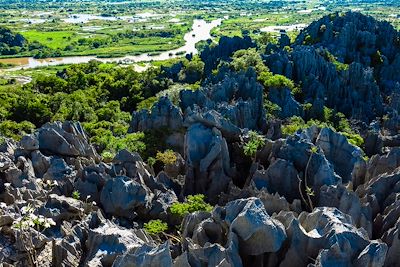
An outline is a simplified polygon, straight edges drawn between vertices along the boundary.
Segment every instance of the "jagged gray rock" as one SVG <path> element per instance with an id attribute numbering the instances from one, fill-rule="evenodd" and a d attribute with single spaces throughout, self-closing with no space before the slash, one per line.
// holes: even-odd
<path id="1" fill-rule="evenodd" d="M 234 174 L 233 173 L 234 171 L 230 165 L 229 153 L 226 141 L 219 130 L 215 128 L 210 129 L 201 124 L 197 123 L 192 125 L 188 130 L 186 134 L 185 141 L 186 173 L 184 191 L 185 194 L 194 194 L 198 193 L 205 194 L 210 202 L 216 202 L 220 193 L 225 191 Z"/>
<path id="2" fill-rule="evenodd" d="M 292 201 L 297 198 L 298 199 L 300 198 L 299 187 L 300 182 L 297 170 L 294 167 L 293 163 L 282 159 L 277 159 L 271 163 L 267 170 L 258 170 L 253 174 L 252 180 L 255 184 L 258 189 L 265 187 L 270 193 L 278 193 L 286 197 L 288 201 Z"/>
<path id="3" fill-rule="evenodd" d="M 365 255 L 368 251 L 369 255 L 368 262 L 381 263 L 385 257 L 387 250 L 387 245 L 379 241 L 370 241 L 366 232 L 361 228 L 357 229 L 353 224 L 351 217 L 341 212 L 335 208 L 327 208 L 316 208 L 311 214 L 302 213 L 297 220 L 292 214 L 285 212 L 281 212 L 275 218 L 281 221 L 285 226 L 290 245 L 280 266 L 306 266 L 312 258 L 317 259 L 315 266 L 334 266 L 338 264 L 346 264 L 360 259 L 361 262 L 366 260 Z M 371 246 L 375 246 L 374 253 L 370 253 Z"/>
<path id="4" fill-rule="evenodd" d="M 170 243 L 166 242 L 163 244 L 155 247 L 147 245 L 146 244 L 136 249 L 131 252 L 126 253 L 121 256 L 117 256 L 112 266 L 115 267 L 145 267 L 149 266 L 154 267 L 172 267 L 172 259 L 169 247 Z"/>
<path id="5" fill-rule="evenodd" d="M 195 245 L 206 246 L 210 243 L 219 245 L 228 248 L 238 240 L 238 245 L 233 246 L 238 248 L 241 254 L 248 255 L 259 255 L 270 252 L 277 252 L 281 247 L 286 238 L 285 230 L 282 224 L 268 215 L 261 200 L 253 197 L 254 198 L 241 199 L 230 202 L 224 207 L 216 207 L 213 211 L 211 216 L 207 213 L 198 213 L 187 217 L 183 224 L 186 228 L 183 236 L 190 239 Z"/>
<path id="6" fill-rule="evenodd" d="M 307 178 L 307 184 L 315 189 L 317 189 L 323 185 L 333 185 L 341 183 L 342 179 L 336 174 L 332 165 L 326 158 L 323 151 L 312 152 L 314 145 L 310 140 L 302 139 L 297 135 L 289 137 L 281 143 L 280 141 L 275 143 L 276 147 L 271 152 L 268 158 L 281 158 L 293 163 L 294 167 L 300 172 L 303 172 L 303 177 L 300 177 L 302 181 L 306 180 L 304 176 Z"/>
<path id="7" fill-rule="evenodd" d="M 384 173 L 389 173 L 393 171 L 400 166 L 400 148 L 391 148 L 387 154 L 381 155 L 376 155 L 372 156 L 370 160 L 368 161 L 365 179 L 365 183 L 377 176 Z"/>
<path id="8" fill-rule="evenodd" d="M 87 240 L 85 245 L 88 250 L 87 256 L 84 263 L 89 266 L 111 266 L 118 255 L 123 255 L 124 253 L 133 249 L 137 249 L 146 244 L 154 246 L 154 244 L 146 234 L 142 232 L 125 229 L 107 222 L 99 227 L 89 231 Z"/>
<path id="9" fill-rule="evenodd" d="M 392 238 L 391 242 L 389 242 L 390 247 L 389 248 L 385 262 L 385 266 L 388 267 L 395 267 L 398 263 L 399 258 L 400 254 L 400 221 L 398 221 L 396 225 L 397 226 L 392 229 Z"/>
<path id="10" fill-rule="evenodd" d="M 359 196 L 353 191 L 348 190 L 345 186 L 338 184 L 340 185 L 333 185 L 329 186 L 325 185 L 320 188 L 319 198 L 317 202 L 318 206 L 325 207 L 334 207 L 342 212 L 351 216 L 356 227 L 361 228 L 361 227 L 367 231 L 369 237 L 372 237 L 372 231 L 373 227 L 372 220 L 372 212 L 371 208 L 367 204 L 360 200 Z"/>
<path id="11" fill-rule="evenodd" d="M 245 199 L 233 201 L 227 204 L 225 208 L 225 220 L 229 226 L 230 231 L 238 235 L 240 241 L 239 244 L 240 251 L 246 255 L 258 255 L 269 252 L 275 252 L 279 250 L 286 238 L 285 230 L 282 224 L 268 215 L 261 200 L 256 198 Z"/>
<path id="12" fill-rule="evenodd" d="M 159 99 L 159 101 L 152 107 L 151 111 L 147 110 L 135 111 L 132 116 L 132 120 L 130 125 L 129 132 L 133 132 L 149 130 L 159 128 L 167 128 L 171 130 L 177 130 L 182 127 L 183 117 L 181 111 L 175 106 L 171 102 L 168 97 L 164 96 Z"/>
<path id="13" fill-rule="evenodd" d="M 112 162 L 103 163 L 79 123 L 49 123 L 16 143 L 6 138 L 0 146 L 0 261 L 4 265 L 24 265 L 25 253 L 20 239 L 16 238 L 12 221 L 21 219 L 20 209 L 31 204 L 36 214 L 55 219 L 57 225 L 40 233 L 33 229 L 35 247 L 44 265 L 66 266 L 283 266 L 398 266 L 400 246 L 400 133 L 400 78 L 399 33 L 387 24 L 358 14 L 347 13 L 342 16 L 326 16 L 300 33 L 295 44 L 289 47 L 288 37 L 283 35 L 278 45 L 268 44 L 262 59 L 273 73 L 285 75 L 301 87 L 302 93 L 293 95 L 288 88 L 268 88 L 268 93 L 258 82 L 254 70 L 235 72 L 229 68 L 230 54 L 240 48 L 252 47 L 250 38 L 220 38 L 230 46 L 225 51 L 222 45 L 204 49 L 205 76 L 198 90 L 181 90 L 179 96 L 179 102 L 176 106 L 166 97 L 161 97 L 150 111 L 143 110 L 133 114 L 130 131 L 143 131 L 152 136 L 158 134 L 161 141 L 174 149 L 178 158 L 177 164 L 160 167 L 147 165 L 139 154 L 124 150 L 119 151 Z M 287 137 L 282 134 L 280 119 L 295 115 L 302 116 L 304 120 L 317 119 L 337 125 L 339 121 L 327 117 L 326 107 L 345 113 L 352 128 L 364 138 L 363 150 L 371 158 L 365 162 L 361 149 L 350 144 L 344 135 L 327 128 L 310 127 Z M 175 227 L 181 221 L 170 209 L 171 205 L 191 194 L 204 193 L 208 202 L 220 204 L 211 211 L 187 214 L 182 222 L 180 243 L 168 234 L 177 234 L 172 226 L 154 242 L 141 228 L 150 220 L 159 219 Z M 257 154 L 253 162 L 244 154 L 243 147 L 248 130 L 255 130 L 267 137 L 265 145 Z M 267 121 L 264 97 L 280 106 L 282 111 L 276 120 Z M 176 76 L 183 64 L 179 63 L 165 75 Z M 71 199 L 72 191 L 79 191 L 81 200 Z M 228 62 L 220 64 L 216 73 L 209 74 L 222 59 Z"/>
<path id="14" fill-rule="evenodd" d="M 238 254 L 238 237 L 233 233 L 228 241 L 226 247 L 220 245 L 216 243 L 214 244 L 208 243 L 203 247 L 200 246 L 193 243 L 189 240 L 186 240 L 187 245 L 182 254 L 175 259 L 174 263 L 174 267 L 206 266 L 213 266 L 224 267 L 226 266 L 239 267 L 243 266 L 241 259 Z"/>
<path id="15" fill-rule="evenodd" d="M 325 156 L 333 165 L 336 173 L 340 175 L 344 184 L 353 180 L 352 174 L 356 163 L 357 162 L 363 161 L 362 156 L 363 155 L 361 149 L 349 143 L 344 135 L 335 132 L 329 128 L 323 128 L 320 132 L 315 143 L 318 146 L 322 149 Z M 364 173 L 365 176 L 365 170 Z"/>
<path id="16" fill-rule="evenodd" d="M 76 157 L 80 156 L 90 158 L 96 160 L 100 159 L 95 149 L 90 145 L 87 137 L 80 123 L 73 123 L 68 121 L 63 123 L 59 122 L 49 123 L 45 124 L 42 128 L 40 128 L 37 134 L 37 139 L 39 143 L 39 149 L 44 152 L 61 156 L 69 156 Z"/>
<path id="17" fill-rule="evenodd" d="M 38 150 L 39 148 L 39 142 L 37 138 L 36 139 L 34 135 L 27 135 L 23 136 L 20 142 L 21 148 L 25 150 L 31 151 Z"/>
<path id="18" fill-rule="evenodd" d="M 82 202 L 73 198 L 63 196 L 59 196 L 55 194 L 51 194 L 48 200 L 40 212 L 42 214 L 46 217 L 51 218 L 56 222 L 60 222 L 67 221 L 74 219 L 78 219 L 84 212 L 84 208 Z"/>
<path id="19" fill-rule="evenodd" d="M 297 102 L 294 98 L 290 89 L 288 88 L 270 88 L 269 91 L 268 95 L 268 99 L 272 102 L 278 105 L 281 109 L 279 116 L 279 117 L 284 118 L 288 118 L 294 116 L 303 116 L 303 110 L 299 102 Z"/>
<path id="20" fill-rule="evenodd" d="M 265 114 L 265 110 L 263 107 L 263 88 L 258 82 L 254 70 L 250 69 L 246 72 L 235 73 L 229 72 L 225 73 L 221 71 L 219 80 L 211 81 L 203 88 L 197 91 L 181 91 L 180 95 L 181 99 L 180 107 L 185 111 L 185 122 L 189 124 L 199 122 L 207 124 L 209 120 L 211 125 L 218 128 L 223 134 L 227 133 L 227 138 L 240 132 L 240 128 L 255 129 L 265 129 L 266 125 Z"/>
<path id="21" fill-rule="evenodd" d="M 31 153 L 31 158 L 33 167 L 35 172 L 35 176 L 39 178 L 42 178 L 45 173 L 47 172 L 50 167 L 51 163 L 51 157 L 47 157 L 43 155 L 40 151 L 36 150 Z"/>
<path id="22" fill-rule="evenodd" d="M 225 206 L 229 202 L 238 199 L 248 198 L 252 197 L 256 197 L 260 199 L 263 203 L 266 210 L 268 214 L 278 213 L 281 211 L 292 211 L 297 214 L 301 212 L 301 205 L 300 200 L 296 199 L 291 203 L 288 202 L 285 197 L 281 196 L 277 193 L 271 194 L 264 188 L 260 189 L 262 190 L 257 189 L 256 185 L 252 182 L 249 186 L 242 189 L 232 184 L 229 185 L 228 192 L 222 194 L 218 205 Z"/>
<path id="23" fill-rule="evenodd" d="M 101 193 L 100 200 L 105 212 L 117 216 L 125 217 L 129 219 L 134 219 L 138 213 L 145 214 L 150 209 L 153 196 L 153 194 L 147 186 L 138 182 L 131 178 L 124 176 L 118 176 L 107 181 Z"/>

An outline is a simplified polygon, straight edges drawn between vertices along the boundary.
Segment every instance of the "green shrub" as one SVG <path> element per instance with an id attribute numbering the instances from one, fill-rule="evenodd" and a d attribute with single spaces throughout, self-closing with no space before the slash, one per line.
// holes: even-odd
<path id="1" fill-rule="evenodd" d="M 359 134 L 343 132 L 339 132 L 342 134 L 346 137 L 349 143 L 354 145 L 360 147 L 364 144 L 364 140 Z"/>
<path id="2" fill-rule="evenodd" d="M 282 110 L 280 106 L 268 100 L 267 97 L 264 97 L 264 108 L 266 109 L 267 117 L 270 118 L 274 118 L 278 117 L 280 113 Z"/>
<path id="3" fill-rule="evenodd" d="M 304 40 L 304 44 L 309 45 L 310 45 L 314 43 L 313 37 L 312 39 L 311 35 L 306 35 L 305 39 Z"/>
<path id="4" fill-rule="evenodd" d="M 141 155 L 145 160 L 149 157 L 155 157 L 158 152 L 166 150 L 168 148 L 166 143 L 165 141 L 167 137 L 171 134 L 171 129 L 170 129 L 166 127 L 162 127 L 158 129 L 153 129 L 145 131 L 144 136 L 142 140 L 143 141 L 145 145 L 145 149 Z"/>
<path id="5" fill-rule="evenodd" d="M 127 124 L 129 124 L 131 117 L 130 113 L 121 111 L 120 104 L 120 102 L 114 100 L 108 102 L 95 111 L 96 114 L 99 121 L 116 122 L 120 122 L 120 123 L 124 122 Z"/>
<path id="6" fill-rule="evenodd" d="M 158 235 L 168 230 L 168 224 L 158 219 L 156 220 L 151 220 L 147 223 L 144 224 L 144 228 L 146 231 L 147 232 L 152 235 Z"/>
<path id="7" fill-rule="evenodd" d="M 111 162 L 114 158 L 116 154 L 112 152 L 108 151 L 104 151 L 101 155 L 104 161 L 107 162 Z"/>
<path id="8" fill-rule="evenodd" d="M 177 161 L 177 158 L 175 153 L 173 150 L 169 150 L 169 149 L 163 152 L 157 152 L 156 159 L 158 161 L 162 162 L 164 165 L 173 164 Z"/>
<path id="9" fill-rule="evenodd" d="M 296 87 L 293 81 L 282 75 L 276 74 L 275 75 L 268 71 L 264 71 L 259 75 L 258 80 L 263 84 L 265 88 L 287 88 L 291 90 L 292 91 L 296 89 Z"/>
<path id="10" fill-rule="evenodd" d="M 324 127 L 333 128 L 332 126 L 327 123 L 316 120 L 311 119 L 306 123 L 302 118 L 297 116 L 294 116 L 290 118 L 288 123 L 284 125 L 282 125 L 282 133 L 286 135 L 292 135 L 298 131 L 298 130 L 305 129 L 314 125 L 315 125 L 320 128 L 326 128 Z"/>
<path id="11" fill-rule="evenodd" d="M 151 110 L 151 109 L 156 102 L 157 102 L 159 98 L 155 96 L 152 96 L 152 97 L 142 100 L 144 101 L 139 102 L 137 106 L 137 110 L 141 110 L 145 109 L 147 110 Z"/>
<path id="12" fill-rule="evenodd" d="M 256 154 L 258 150 L 259 149 L 263 146 L 265 145 L 265 140 L 263 136 L 258 134 L 256 131 L 249 131 L 248 141 L 244 143 L 243 147 L 243 151 L 245 155 L 251 157 L 253 160 L 254 162 L 256 159 Z"/>
<path id="13" fill-rule="evenodd" d="M 148 165 L 153 166 L 155 165 L 153 164 L 155 164 L 157 160 L 153 157 L 148 157 L 147 162 Z"/>
<path id="14" fill-rule="evenodd" d="M 305 126 L 305 122 L 304 121 L 301 117 L 295 116 L 294 116 L 289 119 L 289 123 L 288 124 L 282 125 L 282 133 L 286 135 L 292 135 L 298 131 L 298 130 L 303 128 Z"/>
<path id="15" fill-rule="evenodd" d="M 344 71 L 349 69 L 349 65 L 344 63 L 342 63 L 336 60 L 336 61 L 333 62 L 333 63 L 338 71 Z"/>
<path id="16" fill-rule="evenodd" d="M 37 127 L 39 127 L 43 124 L 50 121 L 51 117 L 52 117 L 52 113 L 48 105 L 49 100 L 48 96 L 43 95 L 39 94 L 34 95 L 27 92 L 24 92 L 22 96 L 20 96 L 18 100 L 14 103 L 11 109 L 12 115 L 8 118 L 16 122 L 29 121 Z"/>
<path id="17" fill-rule="evenodd" d="M 322 49 L 321 55 L 328 61 L 334 64 L 336 68 L 337 71 L 341 71 L 348 70 L 349 66 L 350 65 L 341 62 L 337 60 L 337 58 L 333 55 L 326 49 L 324 49 L 323 51 Z"/>
<path id="18" fill-rule="evenodd" d="M 205 211 L 209 212 L 211 211 L 213 207 L 209 204 L 205 202 L 205 196 L 201 194 L 197 194 L 199 195 L 190 195 L 187 197 L 187 201 L 182 203 L 178 202 L 172 204 L 170 208 L 171 213 L 175 215 L 177 215 L 181 217 L 185 216 L 187 214 L 192 213 L 198 211 Z"/>
<path id="19" fill-rule="evenodd" d="M 123 149 L 125 149 L 131 152 L 137 152 L 140 154 L 146 150 L 146 145 L 144 142 L 144 133 L 140 132 L 127 134 L 123 136 L 114 136 L 109 130 L 105 130 L 103 135 L 99 134 L 95 136 L 92 141 L 97 144 L 101 145 L 103 149 L 103 153 L 106 152 L 113 154 Z"/>
<path id="20" fill-rule="evenodd" d="M 80 192 L 78 191 L 73 191 L 72 194 L 72 198 L 76 199 L 77 200 L 81 199 L 80 198 Z"/>
<path id="21" fill-rule="evenodd" d="M 14 121 L 7 120 L 0 122 L 0 135 L 2 135 L 5 137 L 11 138 L 15 140 L 19 141 L 24 135 L 32 133 L 36 126 L 32 124 L 33 123 L 27 121 L 23 121 L 19 123 L 18 123 Z"/>
<path id="22" fill-rule="evenodd" d="M 205 65 L 198 55 L 195 55 L 190 61 L 188 60 L 184 60 L 182 61 L 183 65 L 182 69 L 178 75 L 179 79 L 181 82 L 185 82 L 191 84 L 193 84 L 201 80 L 202 77 L 204 73 L 204 67 Z"/>
<path id="23" fill-rule="evenodd" d="M 236 71 L 247 71 L 247 69 L 251 67 L 255 69 L 258 74 L 260 74 L 264 72 L 269 72 L 268 68 L 265 66 L 260 55 L 255 48 L 249 48 L 251 49 L 243 50 L 239 50 L 234 53 L 232 57 L 232 61 L 230 64 L 231 68 L 235 70 Z"/>
<path id="24" fill-rule="evenodd" d="M 302 105 L 304 110 L 306 111 L 310 111 L 311 110 L 313 105 L 310 103 L 306 103 Z"/>

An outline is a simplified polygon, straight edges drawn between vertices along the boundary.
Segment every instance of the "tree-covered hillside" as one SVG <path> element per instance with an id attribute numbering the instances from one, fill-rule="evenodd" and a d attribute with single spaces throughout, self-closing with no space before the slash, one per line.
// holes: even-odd
<path id="1" fill-rule="evenodd" d="M 0 55 L 13 55 L 18 53 L 24 48 L 27 43 L 26 39 L 20 34 L 12 32 L 12 31 L 6 28 L 2 27 L 0 27 Z"/>

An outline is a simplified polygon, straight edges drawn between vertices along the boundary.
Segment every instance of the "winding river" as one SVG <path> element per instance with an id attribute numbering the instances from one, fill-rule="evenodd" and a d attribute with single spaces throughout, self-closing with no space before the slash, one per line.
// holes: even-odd
<path id="1" fill-rule="evenodd" d="M 213 20 L 209 23 L 202 19 L 198 20 L 194 20 L 192 30 L 184 35 L 185 45 L 179 48 L 172 50 L 162 52 L 156 55 L 151 55 L 147 53 L 140 54 L 140 55 L 111 58 L 98 58 L 95 56 L 73 56 L 52 58 L 40 59 L 36 59 L 32 57 L 12 58 L 8 58 L 0 59 L 0 63 L 10 63 L 17 66 L 7 70 L 14 70 L 25 69 L 48 66 L 52 66 L 64 64 L 71 64 L 86 63 L 92 60 L 97 60 L 103 62 L 118 62 L 127 64 L 131 64 L 141 62 L 158 61 L 181 56 L 186 53 L 191 53 L 195 54 L 198 52 L 195 46 L 197 42 L 212 38 L 210 34 L 210 31 L 221 24 L 222 19 Z"/>

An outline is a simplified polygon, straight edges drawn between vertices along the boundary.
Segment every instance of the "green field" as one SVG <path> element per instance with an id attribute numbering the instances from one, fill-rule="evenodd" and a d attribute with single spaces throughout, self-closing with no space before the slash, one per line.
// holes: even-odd
<path id="1" fill-rule="evenodd" d="M 28 41 L 32 42 L 36 41 L 53 49 L 64 49 L 68 45 L 74 42 L 76 42 L 81 38 L 76 32 L 72 31 L 50 31 L 50 32 L 35 30 L 26 31 L 20 32 L 24 37 L 28 39 Z"/>

